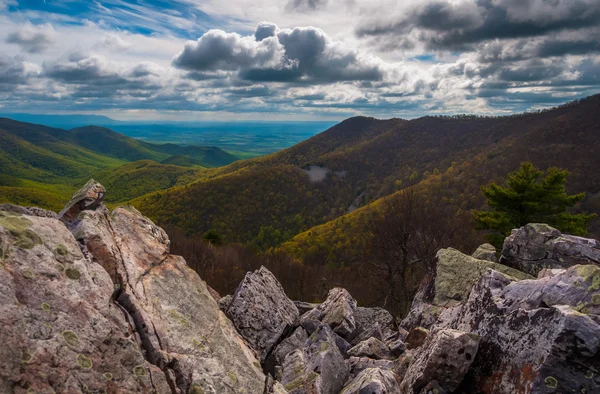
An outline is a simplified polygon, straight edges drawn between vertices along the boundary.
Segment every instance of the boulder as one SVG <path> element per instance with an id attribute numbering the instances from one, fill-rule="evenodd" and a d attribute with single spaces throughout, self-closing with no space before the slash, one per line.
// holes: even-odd
<path id="1" fill-rule="evenodd" d="M 417 354 L 407 370 L 401 385 L 404 394 L 420 393 L 430 381 L 436 381 L 445 389 L 452 392 L 458 388 L 467 372 L 477 353 L 480 337 L 475 334 L 449 329 L 440 329 L 432 332 L 428 337 L 422 348 Z"/>
<path id="2" fill-rule="evenodd" d="M 355 345 L 371 337 L 375 337 L 380 340 L 384 341 L 393 337 L 396 336 L 397 332 L 394 317 L 386 310 L 382 308 L 373 308 L 357 307 L 354 313 L 355 329 L 348 339 L 351 344 Z"/>
<path id="3" fill-rule="evenodd" d="M 466 300 L 472 288 L 487 271 L 491 268 L 520 280 L 533 278 L 532 276 L 506 266 L 486 260 L 480 260 L 451 248 L 438 250 L 436 270 L 434 274 L 425 277 L 414 299 L 408 314 L 400 324 L 404 328 L 409 330 L 418 326 L 428 328 L 434 325 L 440 315 L 446 308 L 458 305 Z"/>
<path id="4" fill-rule="evenodd" d="M 335 342 L 334 333 L 327 324 L 321 324 L 310 336 L 301 349 L 298 349 L 286 355 L 279 379 L 290 394 L 338 394 L 343 387 L 349 373 L 349 369 Z"/>
<path id="5" fill-rule="evenodd" d="M 484 260 L 496 263 L 498 262 L 497 252 L 495 247 L 488 243 L 479 246 L 476 250 L 471 256 L 479 260 Z"/>
<path id="6" fill-rule="evenodd" d="M 377 360 L 366 357 L 349 357 L 346 361 L 350 371 L 350 379 L 353 379 L 360 373 L 364 370 L 370 368 L 375 368 L 387 370 L 392 370 L 394 365 L 394 361 L 390 360 Z"/>
<path id="7" fill-rule="evenodd" d="M 388 346 L 377 338 L 370 338 L 366 340 L 361 342 L 348 350 L 347 355 L 355 357 L 366 357 L 379 360 L 384 359 L 390 360 L 393 358 L 390 350 Z"/>
<path id="8" fill-rule="evenodd" d="M 318 304 L 300 301 L 294 301 L 294 303 L 299 311 L 300 315 L 302 315 L 314 309 L 320 305 Z"/>
<path id="9" fill-rule="evenodd" d="M 0 212 L 0 342 L 0 393 L 36 392 L 40 393 L 103 392 L 109 393 L 130 392 L 149 393 L 153 392 L 170 393 L 171 388 L 163 371 L 145 360 L 136 333 L 136 327 L 129 322 L 120 306 L 112 301 L 113 283 L 105 270 L 82 253 L 78 243 L 63 223 L 52 217 L 26 215 L 14 210 Z"/>
<path id="10" fill-rule="evenodd" d="M 359 374 L 346 385 L 340 394 L 400 394 L 400 388 L 392 372 L 386 369 L 372 368 L 368 368 L 359 373 Z"/>
<path id="11" fill-rule="evenodd" d="M 229 306 L 233 298 L 233 296 L 231 295 L 225 295 L 227 296 L 221 297 L 218 301 L 218 305 L 221 311 L 225 312 Z"/>
<path id="12" fill-rule="evenodd" d="M 392 341 L 387 342 L 387 344 L 391 352 L 394 357 L 398 357 L 403 353 L 405 352 L 407 348 L 406 345 L 403 340 L 399 337 L 398 338 Z"/>
<path id="13" fill-rule="evenodd" d="M 445 311 L 440 317 L 440 326 L 471 332 L 481 337 L 481 342 L 470 372 L 464 383 L 464 387 L 471 387 L 485 393 L 492 392 L 502 394 L 525 392 L 538 393 L 554 392 L 559 393 L 573 392 L 574 387 L 579 392 L 600 392 L 600 379 L 596 373 L 600 368 L 600 319 L 598 315 L 600 300 L 600 269 L 594 265 L 572 267 L 561 274 L 536 280 L 517 281 L 496 271 L 489 271 L 474 288 L 465 304 Z"/>
<path id="14" fill-rule="evenodd" d="M 92 179 L 90 179 L 78 192 L 73 195 L 71 199 L 58 215 L 58 219 L 68 225 L 72 224 L 83 210 L 93 210 L 101 205 L 105 194 L 105 188 L 99 183 Z"/>
<path id="15" fill-rule="evenodd" d="M 415 349 L 421 346 L 425 341 L 425 340 L 429 334 L 429 330 L 422 327 L 416 327 L 411 330 L 406 338 L 406 345 L 407 349 Z"/>
<path id="16" fill-rule="evenodd" d="M 281 285 L 270 271 L 264 267 L 252 273 L 247 273 L 244 279 L 239 285 L 226 311 L 226 315 L 230 318 L 241 335 L 257 353 L 262 363 L 267 356 L 282 335 L 290 329 L 299 317 L 298 309 L 286 295 Z"/>
<path id="17" fill-rule="evenodd" d="M 319 321 L 329 325 L 335 332 L 345 339 L 351 336 L 356 328 L 356 324 L 354 315 L 357 308 L 356 300 L 344 288 L 335 288 L 329 291 L 327 299 L 316 308 L 306 313 L 302 317 L 301 321 L 311 321 L 309 320 Z"/>
<path id="18" fill-rule="evenodd" d="M 510 266 L 535 276 L 543 269 L 562 268 L 567 268 L 573 265 L 584 264 L 591 264 L 600 265 L 600 242 L 596 240 L 575 236 L 563 234 L 558 230 L 545 224 L 536 223 L 527 225 L 518 229 L 513 230 L 510 236 L 506 238 L 503 247 L 500 263 Z"/>
<path id="19" fill-rule="evenodd" d="M 277 366 L 282 366 L 287 355 L 295 350 L 302 348 L 308 338 L 307 332 L 301 327 L 297 327 L 293 332 L 293 333 L 281 341 L 273 350 L 269 355 L 265 364 L 265 368 L 268 370 L 274 371 Z"/>

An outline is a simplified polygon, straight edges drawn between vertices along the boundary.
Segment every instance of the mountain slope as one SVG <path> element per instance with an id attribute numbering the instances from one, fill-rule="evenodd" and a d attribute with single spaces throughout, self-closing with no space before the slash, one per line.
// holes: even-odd
<path id="1" fill-rule="evenodd" d="M 66 202 L 77 186 L 91 177 L 97 176 L 119 192 L 108 199 L 113 202 L 127 200 L 154 191 L 193 181 L 201 168 L 228 164 L 238 159 L 218 148 L 194 146 L 184 147 L 172 144 L 156 145 L 133 139 L 105 128 L 92 126 L 66 130 L 0 118 L 0 201 L 39 206 L 50 209 L 57 209 Z M 177 161 L 191 163 L 195 169 L 167 165 L 172 155 L 179 155 Z M 147 162 L 128 165 L 127 162 L 138 160 L 168 160 L 166 164 Z"/>
<path id="2" fill-rule="evenodd" d="M 483 202 L 478 188 L 492 180 L 499 180 L 518 167 L 520 162 L 529 160 L 539 167 L 559 166 L 572 171 L 569 187 L 574 190 L 588 192 L 588 203 L 600 190 L 600 179 L 595 167 L 598 162 L 600 119 L 600 94 L 547 111 L 503 117 L 456 116 L 452 117 L 426 117 L 408 121 L 398 119 L 378 120 L 371 118 L 351 118 L 296 146 L 266 157 L 239 162 L 216 170 L 216 174 L 229 176 L 218 180 L 208 179 L 164 193 L 142 197 L 133 201 L 143 212 L 162 224 L 174 225 L 189 233 L 200 233 L 219 228 L 228 241 L 251 242 L 262 247 L 277 245 L 276 241 L 265 243 L 258 238 L 287 239 L 284 235 L 332 220 L 346 213 L 351 205 L 366 204 L 403 188 L 423 182 L 432 182 L 431 190 L 442 189 L 445 202 L 464 209 L 481 207 Z M 272 212 L 271 201 L 266 197 L 274 193 L 283 201 L 294 201 L 286 205 L 286 217 L 301 216 L 302 226 L 280 220 L 274 225 L 272 215 L 257 215 L 253 212 Z M 310 165 L 318 165 L 327 176 L 319 182 L 310 182 L 307 174 L 300 171 Z M 289 172 L 277 174 L 267 170 L 281 165 L 294 166 L 296 176 L 289 176 Z M 226 218 L 215 217 L 211 211 L 203 207 L 215 207 L 227 213 Z M 251 208 L 244 205 L 246 189 L 254 192 Z M 223 195 L 206 194 L 214 185 L 229 192 Z M 302 203 L 297 205 L 297 182 L 303 182 Z M 255 187 L 267 184 L 267 180 L 278 183 L 278 189 Z M 178 213 L 169 216 L 169 212 L 185 212 L 185 221 Z M 202 199 L 202 207 L 188 203 Z M 260 228 L 271 233 L 262 238 Z M 319 208 L 307 212 L 305 206 Z M 225 179 L 233 181 L 229 188 Z M 248 226 L 250 215 L 254 221 Z"/>

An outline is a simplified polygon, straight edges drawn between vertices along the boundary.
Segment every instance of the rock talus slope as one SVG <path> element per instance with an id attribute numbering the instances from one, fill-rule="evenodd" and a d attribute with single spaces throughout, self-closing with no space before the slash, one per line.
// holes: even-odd
<path id="1" fill-rule="evenodd" d="M 410 313 L 398 326 L 393 316 L 383 309 L 359 307 L 352 295 L 342 288 L 333 288 L 321 305 L 291 301 L 273 274 L 263 267 L 246 275 L 234 295 L 220 298 L 180 257 L 170 254 L 168 234 L 132 207 L 118 207 L 111 212 L 102 204 L 105 188 L 91 179 L 59 215 L 41 209 L 0 205 L 0 354 L 0 393 L 306 394 L 493 394 L 600 393 L 600 267 L 598 263 L 598 241 L 565 235 L 543 224 L 532 224 L 516 230 L 506 240 L 499 261 L 492 245 L 482 245 L 471 257 L 451 248 L 438 251 L 435 271 L 427 275 L 413 301 Z"/>

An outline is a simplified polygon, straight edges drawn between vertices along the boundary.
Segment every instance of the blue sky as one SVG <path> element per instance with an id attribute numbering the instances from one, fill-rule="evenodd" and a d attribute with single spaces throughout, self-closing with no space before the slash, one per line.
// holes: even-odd
<path id="1" fill-rule="evenodd" d="M 427 114 L 503 114 L 543 108 L 600 92 L 600 2 L 596 0 L 377 0 L 261 0 L 206 0 L 150 1 L 0 0 L 0 112 L 65 113 L 102 114 L 118 119 L 219 120 L 337 120 L 358 114 L 382 117 L 415 117 Z"/>

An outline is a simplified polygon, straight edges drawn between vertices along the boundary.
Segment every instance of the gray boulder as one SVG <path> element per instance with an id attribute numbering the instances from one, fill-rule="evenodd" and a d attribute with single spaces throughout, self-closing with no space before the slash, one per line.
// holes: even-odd
<path id="1" fill-rule="evenodd" d="M 377 338 L 370 338 L 366 340 L 361 342 L 355 346 L 348 350 L 347 355 L 355 357 L 366 357 L 379 360 L 384 359 L 391 360 L 393 357 L 391 352 L 388 346 Z"/>
<path id="2" fill-rule="evenodd" d="M 368 368 L 359 373 L 356 377 L 349 382 L 340 394 L 401 394 L 400 388 L 392 372 L 388 369 Z"/>
<path id="3" fill-rule="evenodd" d="M 300 315 L 302 315 L 316 308 L 320 304 L 306 302 L 300 301 L 294 301 L 294 303 L 299 311 Z"/>
<path id="4" fill-rule="evenodd" d="M 286 356 L 295 350 L 302 348 L 308 338 L 307 332 L 301 327 L 297 327 L 293 332 L 293 333 L 281 341 L 273 350 L 267 359 L 268 369 L 273 370 L 278 366 L 282 366 Z"/>
<path id="5" fill-rule="evenodd" d="M 496 263 L 498 262 L 498 258 L 496 254 L 497 253 L 496 249 L 492 244 L 487 243 L 479 246 L 476 250 L 471 256 L 479 260 L 483 260 L 490 261 Z"/>
<path id="6" fill-rule="evenodd" d="M 548 392 L 565 393 L 576 391 L 591 393 L 600 391 L 600 378 L 595 374 L 600 368 L 600 319 L 598 315 L 600 299 L 600 268 L 594 265 L 571 267 L 562 274 L 537 280 L 517 281 L 494 270 L 485 275 L 474 288 L 465 304 L 445 311 L 440 318 L 440 325 L 477 334 L 482 337 L 478 353 L 471 368 L 467 386 L 477 388 L 494 387 L 494 392 L 502 394 L 521 392 L 544 393 Z"/>
<path id="7" fill-rule="evenodd" d="M 285 358 L 279 379 L 290 394 L 338 394 L 343 387 L 349 373 L 349 369 L 335 342 L 334 333 L 327 324 L 321 324 L 310 336 L 302 348 L 289 353 Z"/>
<path id="8" fill-rule="evenodd" d="M 222 297 L 217 301 L 219 307 L 221 311 L 226 312 L 227 309 L 231 303 L 233 296 L 231 295 L 227 295 Z"/>
<path id="9" fill-rule="evenodd" d="M 252 273 L 247 273 L 244 279 L 239 285 L 226 311 L 226 315 L 231 319 L 238 331 L 257 353 L 262 363 L 283 334 L 291 328 L 299 317 L 298 309 L 286 295 L 281 285 L 270 271 L 264 267 Z"/>
<path id="10" fill-rule="evenodd" d="M 558 230 L 545 224 L 529 224 L 518 229 L 513 230 L 510 236 L 506 238 L 502 251 L 500 263 L 510 266 L 535 276 L 543 269 L 564 268 L 579 264 L 593 264 L 600 265 L 600 242 L 596 240 L 563 234 Z"/>
<path id="11" fill-rule="evenodd" d="M 380 340 L 384 341 L 396 336 L 397 335 L 397 331 L 394 317 L 386 310 L 382 308 L 373 308 L 357 307 L 354 313 L 355 329 L 348 339 L 351 344 L 355 345 L 371 337 L 375 337 Z"/>
<path id="12" fill-rule="evenodd" d="M 404 394 L 420 393 L 430 381 L 436 381 L 448 391 L 455 391 L 459 386 L 476 356 L 480 339 L 479 335 L 450 329 L 439 329 L 430 334 L 423 346 L 409 366 L 401 385 Z"/>
<path id="13" fill-rule="evenodd" d="M 317 307 L 303 315 L 301 321 L 319 321 L 328 325 L 332 328 L 334 332 L 338 334 L 345 339 L 349 337 L 356 329 L 355 312 L 357 308 L 356 300 L 344 288 L 335 288 L 329 291 L 327 299 Z"/>
<path id="14" fill-rule="evenodd" d="M 359 374 L 366 369 L 370 368 L 374 368 L 388 370 L 392 370 L 394 366 L 394 361 L 390 360 L 377 360 L 366 357 L 349 357 L 346 361 L 350 371 L 350 379 L 353 379 Z"/>
<path id="15" fill-rule="evenodd" d="M 399 325 L 409 331 L 418 326 L 428 328 L 434 325 L 442 312 L 447 308 L 461 304 L 466 300 L 473 287 L 490 268 L 502 272 L 519 280 L 534 278 L 532 276 L 504 265 L 485 260 L 480 260 L 464 254 L 457 250 L 449 248 L 438 251 L 436 269 L 433 275 L 427 276 L 423 281 L 414 299 L 408 314 Z"/>

